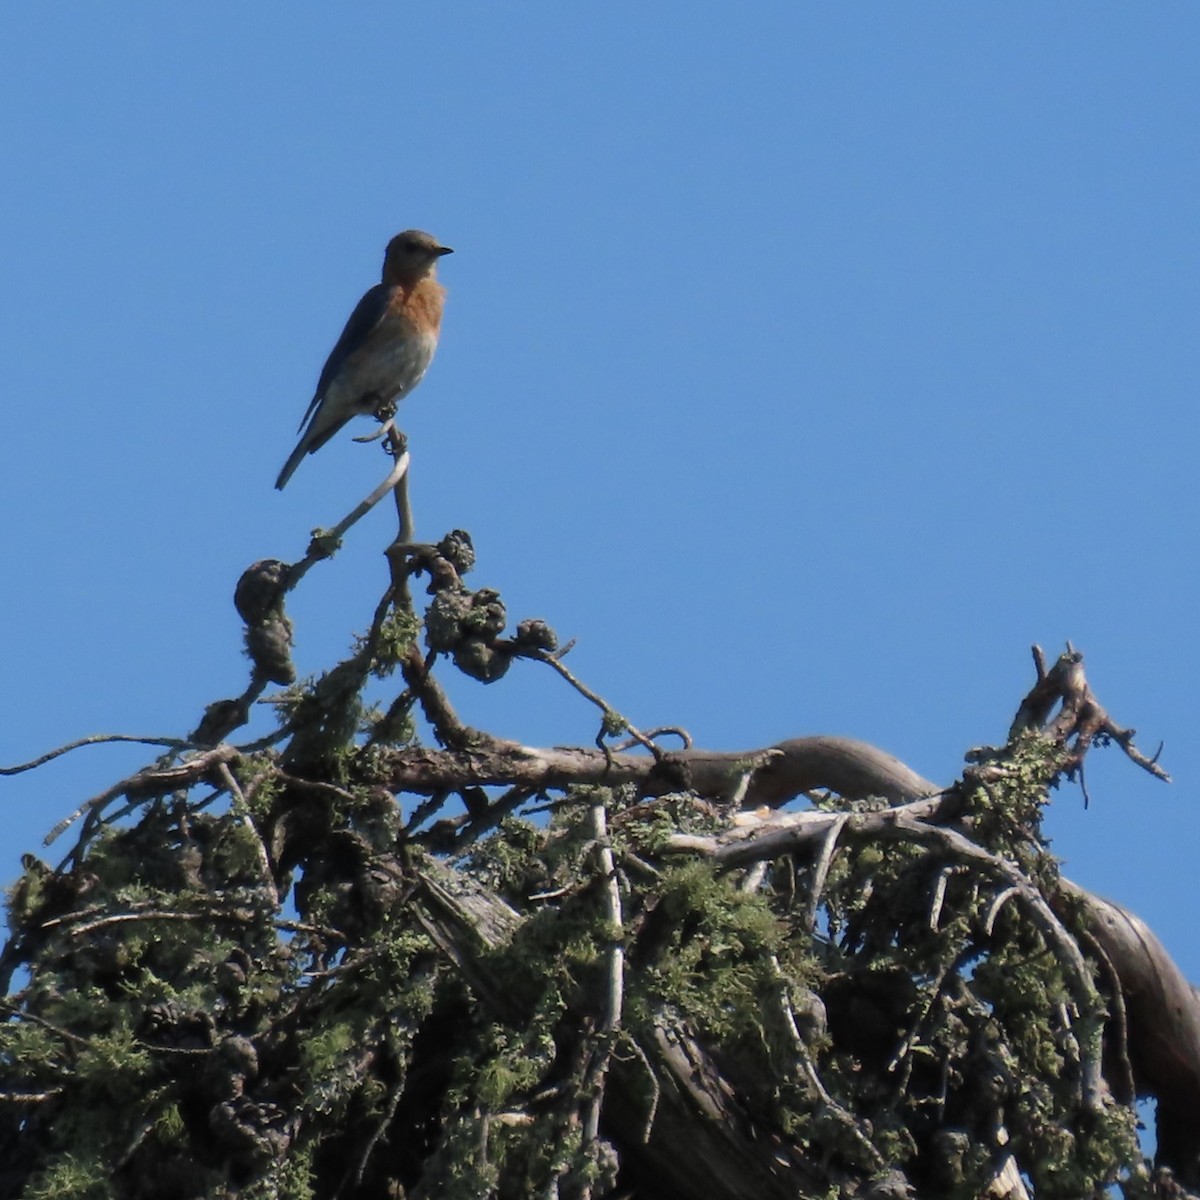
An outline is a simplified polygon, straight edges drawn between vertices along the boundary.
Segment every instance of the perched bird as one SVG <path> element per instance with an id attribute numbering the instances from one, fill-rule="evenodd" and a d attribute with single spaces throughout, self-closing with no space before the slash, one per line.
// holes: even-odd
<path id="1" fill-rule="evenodd" d="M 356 306 L 322 370 L 313 399 L 301 423 L 302 437 L 278 476 L 275 487 L 282 490 L 305 455 L 313 453 L 334 436 L 353 416 L 376 413 L 400 401 L 421 381 L 437 347 L 445 291 L 436 278 L 436 260 L 452 252 L 427 233 L 412 229 L 393 237 L 386 248 L 381 283 L 370 288 Z"/>

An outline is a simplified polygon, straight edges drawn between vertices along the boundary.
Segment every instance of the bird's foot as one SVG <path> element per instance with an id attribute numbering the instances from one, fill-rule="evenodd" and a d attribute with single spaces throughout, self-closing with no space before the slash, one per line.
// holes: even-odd
<path id="1" fill-rule="evenodd" d="M 395 417 L 397 410 L 397 402 L 393 399 L 379 404 L 372 410 L 373 414 L 380 423 L 385 424 L 389 422 Z"/>

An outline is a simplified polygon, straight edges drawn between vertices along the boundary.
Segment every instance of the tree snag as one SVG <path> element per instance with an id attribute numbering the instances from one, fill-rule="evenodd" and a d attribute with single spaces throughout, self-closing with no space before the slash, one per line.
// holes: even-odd
<path id="1" fill-rule="evenodd" d="M 320 677 L 295 683 L 285 599 L 367 508 L 403 482 L 408 451 L 395 435 L 390 479 L 297 563 L 255 563 L 237 587 L 252 675 L 242 695 L 213 703 L 188 739 L 151 739 L 163 756 L 79 806 L 51 835 L 76 826 L 76 840 L 54 867 L 30 855 L 9 895 L 10 936 L 0 958 L 8 1020 L 0 1029 L 0 1194 L 29 1197 L 264 1198 L 528 1197 L 741 1200 L 803 1196 L 963 1198 L 1200 1195 L 1200 1004 L 1161 945 L 1135 916 L 1065 880 L 1040 838 L 1040 814 L 1059 781 L 1080 776 L 1090 748 L 1111 740 L 1143 769 L 1167 777 L 1095 698 L 1073 647 L 1047 669 L 1042 655 L 1004 746 L 973 751 L 959 780 L 939 787 L 876 748 L 847 738 L 813 735 L 734 753 L 665 745 L 666 732 L 642 731 L 568 670 L 549 625 L 524 620 L 510 636 L 500 594 L 465 582 L 476 561 L 468 535 L 389 546 L 387 584 L 351 654 Z M 447 663 L 480 683 L 496 683 L 519 657 L 553 670 L 598 708 L 594 739 L 572 747 L 528 747 L 464 725 L 437 677 Z M 231 740 L 272 682 L 278 727 L 241 744 Z M 1142 1158 L 1134 1098 L 1157 1100 L 1157 1163 Z M 423 609 L 410 596 L 415 579 L 428 585 Z"/>

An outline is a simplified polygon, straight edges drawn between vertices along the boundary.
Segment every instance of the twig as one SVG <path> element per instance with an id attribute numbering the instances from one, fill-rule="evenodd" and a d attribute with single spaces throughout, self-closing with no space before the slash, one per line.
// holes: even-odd
<path id="1" fill-rule="evenodd" d="M 433 793 L 415 807 L 408 821 L 403 828 L 404 837 L 410 837 L 432 816 L 439 811 L 453 793 L 450 789 L 441 789 Z"/>
<path id="2" fill-rule="evenodd" d="M 947 865 L 939 871 L 935 885 L 933 898 L 931 902 L 928 920 L 928 927 L 935 933 L 939 932 L 941 913 L 949 880 L 954 871 L 953 866 Z"/>
<path id="3" fill-rule="evenodd" d="M 925 999 L 918 1013 L 889 1063 L 887 1069 L 889 1073 L 894 1073 L 904 1064 L 897 1083 L 901 1093 L 907 1093 L 915 1061 L 913 1052 L 917 1045 L 919 1036 L 935 1005 L 944 993 L 947 979 L 952 975 L 959 976 L 962 968 L 975 955 L 974 947 L 968 944 L 939 966 L 936 974 L 925 989 Z"/>
<path id="4" fill-rule="evenodd" d="M 394 1118 L 402 1097 L 407 1079 L 402 1071 L 398 1080 L 392 1084 L 386 1110 L 365 1144 L 359 1159 L 353 1178 L 356 1187 L 361 1187 L 369 1160 L 376 1146 Z M 347 1176 L 338 1187 L 334 1200 L 338 1200 L 350 1176 Z"/>
<path id="5" fill-rule="evenodd" d="M 395 488 L 406 473 L 410 464 L 410 456 L 405 451 L 397 458 L 389 475 L 368 497 L 361 502 L 335 526 L 313 538 L 304 557 L 289 567 L 283 591 L 292 591 L 309 569 L 318 562 L 329 557 L 332 552 L 331 547 L 337 543 L 345 533 L 350 528 Z"/>
<path id="6" fill-rule="evenodd" d="M 375 430 L 367 434 L 355 436 L 352 440 L 359 444 L 369 444 L 384 438 L 395 429 L 394 416 L 381 421 Z"/>
<path id="7" fill-rule="evenodd" d="M 1158 752 L 1152 758 L 1145 755 L 1133 745 L 1135 731 L 1117 724 L 1096 697 L 1087 680 L 1081 653 L 1068 641 L 1067 649 L 1047 672 L 1041 647 L 1032 647 L 1038 679 L 1023 699 L 1012 722 L 1008 736 L 1010 742 L 1027 729 L 1042 729 L 1065 748 L 1069 746 L 1066 771 L 1069 777 L 1081 771 L 1085 755 L 1093 741 L 1099 737 L 1114 740 L 1133 762 L 1158 778 L 1170 783 L 1170 775 L 1157 764 Z"/>
<path id="8" fill-rule="evenodd" d="M 661 1097 L 661 1084 L 645 1052 L 635 1039 L 626 1034 L 624 1041 L 632 1051 L 632 1055 L 643 1067 L 649 1082 L 651 1097 L 646 1117 L 641 1129 L 640 1140 L 642 1144 L 648 1144 Z"/>
<path id="9" fill-rule="evenodd" d="M 815 930 L 821 892 L 825 884 L 836 848 L 838 839 L 851 814 L 843 813 L 831 824 L 823 839 L 818 857 L 814 867 L 812 884 L 805 912 L 805 926 L 810 932 Z"/>
<path id="10" fill-rule="evenodd" d="M 1018 894 L 1017 886 L 1009 886 L 998 893 L 990 904 L 984 920 L 984 932 L 986 936 L 991 937 L 997 917 L 1006 902 Z"/>
<path id="11" fill-rule="evenodd" d="M 393 490 L 398 514 L 398 537 L 401 542 L 406 544 L 414 541 L 415 529 L 409 489 L 409 477 L 406 469 L 400 476 Z M 394 422 L 388 421 L 391 430 L 388 445 L 397 465 L 407 453 L 407 440 L 404 434 L 394 427 Z"/>
<path id="12" fill-rule="evenodd" d="M 228 911 L 223 913 L 203 912 L 179 912 L 158 909 L 138 912 L 116 913 L 74 926 L 68 926 L 64 931 L 70 937 L 79 938 L 111 926 L 146 921 L 161 921 L 188 923 L 223 919 L 242 924 L 248 923 L 254 918 L 247 909 L 239 913 Z M 57 924 L 65 924 L 65 919 L 44 922 L 42 929 Z"/>
<path id="13" fill-rule="evenodd" d="M 1044 681 L 1047 673 L 1045 662 L 1045 656 L 1042 649 L 1039 645 L 1035 644 L 1031 648 L 1032 656 L 1034 660 L 1036 674 L 1038 682 Z"/>
<path id="14" fill-rule="evenodd" d="M 601 697 L 581 681 L 552 653 L 542 650 L 528 652 L 524 655 L 547 664 L 555 670 L 583 696 L 603 711 L 605 722 L 619 722 L 635 741 L 649 751 L 657 761 L 661 761 L 663 752 L 648 736 L 630 723 Z"/>
<path id="15" fill-rule="evenodd" d="M 920 819 L 937 812 L 929 797 L 897 808 L 873 812 L 842 814 L 811 813 L 789 814 L 791 821 L 777 821 L 767 833 L 723 843 L 719 839 L 683 834 L 668 837 L 664 850 L 697 853 L 710 857 L 726 870 L 767 858 L 773 858 L 794 852 L 827 835 L 830 824 L 844 817 L 843 833 L 860 840 L 893 838 L 934 845 L 1014 887 L 1066 971 L 1079 1008 L 1084 1034 L 1080 1041 L 1082 1105 L 1088 1112 L 1096 1112 L 1100 1104 L 1100 1025 L 1101 1001 L 1078 944 L 1057 917 L 1039 888 L 1018 866 L 980 846 L 960 832 Z"/>
<path id="16" fill-rule="evenodd" d="M 57 823 L 43 839 L 43 845 L 51 845 L 68 827 L 85 814 L 94 814 L 98 812 L 110 802 L 124 792 L 126 781 L 119 782 L 98 795 L 86 801 Z M 68 860 L 74 857 L 81 847 L 76 846 L 68 856 Z"/>
<path id="17" fill-rule="evenodd" d="M 230 793 L 233 810 L 252 840 L 255 847 L 264 885 L 275 907 L 279 906 L 279 896 L 268 854 L 259 832 L 253 821 L 247 800 L 234 775 L 227 763 L 221 762 L 218 767 L 217 772 L 218 777 Z"/>
<path id="18" fill-rule="evenodd" d="M 1062 924 L 1039 889 L 1028 876 L 1015 865 L 983 848 L 955 830 L 929 825 L 902 814 L 892 825 L 898 836 L 911 836 L 918 841 L 939 844 L 964 860 L 975 863 L 1009 882 L 1026 905 L 1048 944 L 1052 946 L 1072 983 L 1083 1026 L 1083 1036 L 1079 1038 L 1081 1069 L 1081 1102 L 1085 1112 L 1094 1113 L 1101 1108 L 1101 1003 L 1089 969 L 1076 941 Z"/>
<path id="19" fill-rule="evenodd" d="M 0 767 L 0 776 L 12 776 L 38 767 L 83 746 L 111 743 L 131 743 L 160 746 L 177 750 L 188 748 L 193 744 L 185 740 L 174 738 L 117 734 L 98 734 L 81 738 L 59 747 L 27 762 L 9 767 Z"/>
<path id="20" fill-rule="evenodd" d="M 276 767 L 279 778 L 285 782 L 287 786 L 301 792 L 307 792 L 314 795 L 322 795 L 354 805 L 358 803 L 358 799 L 349 791 L 334 784 L 323 781 L 306 779 Z"/>
<path id="21" fill-rule="evenodd" d="M 739 890 L 745 894 L 754 894 L 761 888 L 770 865 L 766 859 L 752 865 L 739 885 Z"/>
<path id="22" fill-rule="evenodd" d="M 455 856 L 461 854 L 478 840 L 484 833 L 498 825 L 508 815 L 517 809 L 537 793 L 534 789 L 523 787 L 513 787 L 487 806 L 483 812 L 471 817 L 461 830 L 455 840 Z"/>
<path id="23" fill-rule="evenodd" d="M 1114 1093 L 1121 1103 L 1132 1104 L 1136 1098 L 1136 1085 L 1133 1069 L 1129 1055 L 1128 1016 L 1120 975 L 1106 949 L 1087 927 L 1086 922 L 1078 922 L 1076 931 L 1080 939 L 1099 964 L 1106 978 L 1110 1002 L 1110 1017 L 1115 1027 L 1114 1034 L 1108 1039 L 1107 1049 L 1115 1059 L 1119 1072 L 1119 1079 L 1112 1080 Z"/>
<path id="24" fill-rule="evenodd" d="M 273 745 L 286 739 L 295 731 L 290 722 L 253 741 L 246 743 L 237 743 L 234 747 L 240 755 L 249 755 L 262 751 Z"/>
<path id="25" fill-rule="evenodd" d="M 88 1039 L 54 1024 L 35 1014 L 20 1008 L 7 1000 L 0 1000 L 0 1008 L 13 1018 L 34 1024 L 52 1033 L 59 1038 L 77 1045 L 86 1046 L 90 1044 Z"/>
<path id="26" fill-rule="evenodd" d="M 585 1089 L 590 1095 L 583 1121 L 583 1136 L 586 1144 L 594 1144 L 598 1138 L 600 1117 L 605 1088 L 604 1084 L 610 1058 L 621 1027 L 624 984 L 624 928 L 620 890 L 604 805 L 599 803 L 591 806 L 590 814 L 593 836 L 597 845 L 601 878 L 603 883 L 608 935 L 612 939 L 608 956 L 607 986 L 603 1013 L 597 1037 L 597 1045 L 588 1068 Z"/>
<path id="27" fill-rule="evenodd" d="M 220 763 L 236 761 L 240 753 L 227 743 L 200 752 L 184 763 L 160 769 L 146 768 L 113 785 L 102 793 L 84 803 L 56 825 L 44 839 L 47 846 L 84 814 L 92 816 L 118 796 L 125 795 L 134 801 L 153 798 L 178 789 L 188 788 L 207 778 Z"/>
<path id="28" fill-rule="evenodd" d="M 671 726 L 662 726 L 644 731 L 644 735 L 648 738 L 655 741 L 664 736 L 671 735 L 678 737 L 684 749 L 692 749 L 694 742 L 689 732 L 681 727 Z M 623 742 L 614 744 L 612 748 L 615 752 L 622 752 L 639 743 L 633 737 Z"/>
<path id="29" fill-rule="evenodd" d="M 824 1085 L 813 1063 L 796 1021 L 789 994 L 789 982 L 783 972 L 776 956 L 771 955 L 769 960 L 777 988 L 780 1014 L 790 1042 L 798 1063 L 817 1096 L 828 1111 L 851 1136 L 870 1161 L 874 1170 L 882 1170 L 886 1165 L 884 1158 L 864 1134 L 859 1120 L 834 1099 Z"/>
<path id="30" fill-rule="evenodd" d="M 564 886 L 548 891 L 533 893 L 529 894 L 527 899 L 532 902 L 536 902 L 554 899 L 559 899 L 577 889 L 573 886 Z"/>

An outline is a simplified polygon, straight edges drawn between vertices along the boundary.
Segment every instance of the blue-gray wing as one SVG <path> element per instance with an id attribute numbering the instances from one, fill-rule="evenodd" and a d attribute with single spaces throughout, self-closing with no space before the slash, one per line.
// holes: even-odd
<path id="1" fill-rule="evenodd" d="M 354 351 L 361 347 L 387 314 L 394 289 L 381 283 L 374 286 L 363 295 L 348 320 L 337 342 L 328 357 L 321 372 L 314 396 L 299 426 L 302 431 L 331 384 Z"/>

